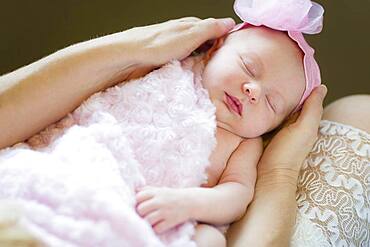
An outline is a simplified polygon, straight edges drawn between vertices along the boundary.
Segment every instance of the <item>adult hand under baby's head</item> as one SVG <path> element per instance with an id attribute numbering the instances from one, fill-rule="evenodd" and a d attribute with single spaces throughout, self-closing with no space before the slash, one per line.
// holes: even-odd
<path id="1" fill-rule="evenodd" d="M 252 27 L 240 30 L 218 40 L 213 48 L 207 53 L 210 57 L 203 74 L 203 86 L 208 90 L 210 97 L 216 108 L 216 115 L 218 126 L 230 131 L 237 135 L 249 138 L 259 136 L 275 128 L 287 117 L 300 101 L 305 88 L 305 76 L 303 66 L 303 54 L 295 42 L 289 38 L 285 32 L 277 31 L 263 27 Z"/>

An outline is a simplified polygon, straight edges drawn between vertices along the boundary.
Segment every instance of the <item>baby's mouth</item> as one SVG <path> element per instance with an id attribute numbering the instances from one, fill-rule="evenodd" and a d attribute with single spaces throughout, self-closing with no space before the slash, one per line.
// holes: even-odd
<path id="1" fill-rule="evenodd" d="M 239 115 L 242 116 L 243 106 L 239 100 L 235 97 L 231 95 L 230 95 L 225 92 L 225 98 L 226 103 L 229 108 L 230 109 Z"/>

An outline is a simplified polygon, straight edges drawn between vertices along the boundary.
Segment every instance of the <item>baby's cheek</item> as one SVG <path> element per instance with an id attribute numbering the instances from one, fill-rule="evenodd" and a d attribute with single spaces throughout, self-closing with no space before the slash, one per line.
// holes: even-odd
<path id="1" fill-rule="evenodd" d="M 270 124 L 268 120 L 261 118 L 254 118 L 256 119 L 251 119 L 244 124 L 244 125 L 240 131 L 243 132 L 243 136 L 247 138 L 254 138 L 262 135 L 267 132 L 270 127 Z"/>

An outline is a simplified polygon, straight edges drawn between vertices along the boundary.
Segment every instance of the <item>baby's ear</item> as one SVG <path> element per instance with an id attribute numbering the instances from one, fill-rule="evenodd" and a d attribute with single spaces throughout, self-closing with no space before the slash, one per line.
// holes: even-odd
<path id="1" fill-rule="evenodd" d="M 218 49 L 222 46 L 224 42 L 226 37 L 223 37 L 219 38 L 213 41 L 213 43 L 210 48 L 206 51 L 205 60 L 208 61 Z"/>

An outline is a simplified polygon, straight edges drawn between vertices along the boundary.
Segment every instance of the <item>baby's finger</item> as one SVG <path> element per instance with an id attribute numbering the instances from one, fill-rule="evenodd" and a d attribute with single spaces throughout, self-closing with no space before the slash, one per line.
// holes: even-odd
<path id="1" fill-rule="evenodd" d="M 136 189 L 139 191 L 142 191 L 152 189 L 156 187 L 150 186 L 144 186 Z"/>
<path id="2" fill-rule="evenodd" d="M 156 203 L 152 200 L 147 200 L 149 201 L 145 201 L 139 204 L 138 204 L 137 208 L 136 208 L 139 215 L 143 217 L 147 215 L 149 213 L 157 209 L 158 207 Z"/>
<path id="3" fill-rule="evenodd" d="M 160 214 L 158 210 L 154 211 L 148 214 L 144 217 L 145 220 L 149 222 L 152 226 L 158 223 L 162 220 L 163 220 L 163 218 L 161 214 Z"/>
<path id="4" fill-rule="evenodd" d="M 303 129 L 307 131 L 307 130 L 311 130 L 316 132 L 323 113 L 323 101 L 326 95 L 327 91 L 327 89 L 325 85 L 321 85 L 314 90 L 313 90 L 309 97 L 307 99 L 304 104 L 301 112 L 300 115 L 297 120 L 297 124 Z"/>
<path id="5" fill-rule="evenodd" d="M 136 195 L 136 200 L 137 204 L 139 204 L 154 197 L 153 193 L 152 193 L 149 191 L 139 191 Z"/>
<path id="6" fill-rule="evenodd" d="M 163 221 L 162 221 L 153 226 L 153 230 L 158 234 L 164 233 L 165 232 L 172 228 L 171 227 L 169 223 L 167 223 L 169 222 L 165 220 Z"/>

